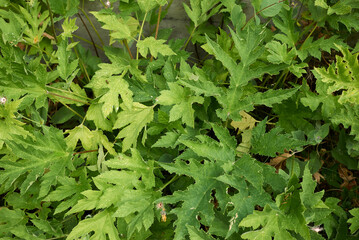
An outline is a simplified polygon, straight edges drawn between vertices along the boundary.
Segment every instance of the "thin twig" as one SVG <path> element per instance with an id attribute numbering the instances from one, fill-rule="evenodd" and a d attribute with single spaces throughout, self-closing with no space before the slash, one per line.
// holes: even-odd
<path id="1" fill-rule="evenodd" d="M 90 37 L 95 50 L 97 57 L 99 57 L 99 53 L 98 52 L 93 38 L 92 37 L 92 36 L 89 31 L 83 19 L 79 13 L 78 14 L 78 15 L 84 26 L 89 36 Z"/>
<path id="2" fill-rule="evenodd" d="M 123 40 L 123 42 L 132 60 L 134 58 L 129 47 L 127 40 L 125 40 L 127 39 Z"/>
<path id="3" fill-rule="evenodd" d="M 158 35 L 159 26 L 161 18 L 162 5 L 161 7 L 160 5 L 159 9 L 157 22 L 155 35 L 155 39 L 157 39 Z M 153 56 L 151 56 L 150 62 L 154 61 L 153 60 Z"/>

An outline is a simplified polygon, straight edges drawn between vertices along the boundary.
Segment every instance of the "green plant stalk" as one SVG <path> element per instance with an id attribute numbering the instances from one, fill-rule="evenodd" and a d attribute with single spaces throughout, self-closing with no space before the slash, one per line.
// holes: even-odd
<path id="1" fill-rule="evenodd" d="M 45 87 L 53 89 L 59 91 L 72 94 L 75 96 L 83 98 L 88 100 L 92 100 L 91 98 L 85 97 L 81 95 L 79 95 L 75 93 L 70 91 L 57 88 L 47 85 L 45 85 Z"/>
<path id="2" fill-rule="evenodd" d="M 317 23 L 312 30 L 301 45 L 299 49 L 297 50 L 301 50 L 301 49 L 304 44 L 314 32 L 317 27 Z M 293 60 L 295 60 L 297 56 L 298 55 L 296 55 Z"/>
<path id="3" fill-rule="evenodd" d="M 144 24 L 146 20 L 147 16 L 147 11 L 144 16 L 144 18 L 142 22 L 138 38 L 137 42 L 140 41 L 142 33 L 144 26 Z M 139 55 L 139 51 L 137 47 L 136 54 L 136 60 L 138 60 Z"/>
<path id="4" fill-rule="evenodd" d="M 178 179 L 179 177 L 180 176 L 176 175 L 166 183 L 160 188 L 156 191 L 160 191 L 160 192 L 164 190 L 162 189 L 164 189 L 169 185 Z"/>
<path id="5" fill-rule="evenodd" d="M 50 66 L 43 53 L 43 52 L 47 53 L 46 52 L 42 50 L 38 42 L 36 46 L 35 44 L 34 46 L 39 49 L 41 56 L 45 63 L 47 67 L 48 67 L 51 71 L 52 69 Z"/>
<path id="6" fill-rule="evenodd" d="M 26 117 L 19 113 L 17 113 L 18 115 L 18 117 L 22 118 L 29 121 L 39 125 L 44 125 L 42 124 L 41 123 Z"/>
<path id="7" fill-rule="evenodd" d="M 58 101 L 62 103 L 60 104 L 62 104 L 71 111 L 82 119 L 84 119 L 84 117 L 82 116 L 77 112 L 66 104 L 60 101 Z"/>
<path id="8" fill-rule="evenodd" d="M 87 105 L 91 105 L 87 102 L 86 102 L 79 100 L 71 98 L 64 96 L 54 93 L 47 91 L 46 92 L 46 93 L 54 96 L 66 99 L 77 102 L 82 103 Z"/>
<path id="9" fill-rule="evenodd" d="M 46 0 L 48 6 L 49 12 L 50 17 L 51 21 L 52 28 L 56 44 L 58 42 L 55 29 L 53 17 L 52 11 L 48 0 Z"/>
<path id="10" fill-rule="evenodd" d="M 189 43 L 189 42 L 193 35 L 197 27 L 198 26 L 194 26 L 194 27 L 191 33 L 190 34 L 190 35 L 187 40 L 184 46 L 183 45 L 183 50 L 186 50 L 186 48 Z"/>
<path id="11" fill-rule="evenodd" d="M 87 79 L 88 82 L 90 82 L 90 78 L 85 65 L 81 58 L 80 58 L 77 50 L 75 46 L 74 51 L 76 55 L 79 60 L 80 64 L 80 67 L 83 73 L 85 73 L 85 75 Z M 73 44 L 74 42 L 73 38 L 72 37 L 71 40 Z"/>
<path id="12" fill-rule="evenodd" d="M 100 41 L 103 46 L 104 44 L 104 43 L 96 28 L 89 17 L 88 16 L 86 12 L 81 8 L 79 8 L 80 10 L 84 15 L 89 22 L 91 26 L 95 32 Z"/>
<path id="13" fill-rule="evenodd" d="M 100 1 L 104 8 L 107 8 L 106 4 L 102 1 L 104 0 L 100 0 Z"/>

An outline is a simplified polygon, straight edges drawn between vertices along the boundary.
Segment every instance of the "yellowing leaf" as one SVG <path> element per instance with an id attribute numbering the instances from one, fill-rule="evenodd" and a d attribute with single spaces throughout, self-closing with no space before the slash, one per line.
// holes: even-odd
<path id="1" fill-rule="evenodd" d="M 249 129 L 253 129 L 255 125 L 256 122 L 259 122 L 256 120 L 250 115 L 244 111 L 240 111 L 240 116 L 241 114 L 242 120 L 240 121 L 233 121 L 231 122 L 231 126 L 235 128 L 238 132 L 239 133 L 244 131 L 245 130 Z"/>
<path id="2" fill-rule="evenodd" d="M 76 146 L 78 141 L 80 140 L 85 150 L 90 150 L 94 148 L 95 147 L 93 141 L 93 135 L 91 131 L 85 126 L 83 125 L 79 125 L 74 128 L 75 129 L 67 130 L 64 132 L 69 134 L 66 138 L 66 142 L 68 147 L 69 146 L 71 149 L 75 149 Z"/>
<path id="3" fill-rule="evenodd" d="M 132 106 L 132 97 L 133 93 L 132 92 L 129 88 L 129 84 L 120 76 L 112 76 L 108 78 L 107 79 L 108 84 L 104 86 L 108 87 L 108 91 L 100 98 L 99 102 L 103 102 L 102 109 L 102 111 L 104 115 L 104 117 L 107 117 L 113 110 L 118 111 L 119 107 L 119 95 L 121 95 L 121 99 L 128 109 Z"/>
<path id="4" fill-rule="evenodd" d="M 137 29 L 139 25 L 139 23 L 135 18 L 131 17 L 129 17 L 125 19 L 112 13 L 113 14 L 108 14 L 100 12 L 91 12 L 99 21 L 105 23 L 102 27 L 103 29 L 110 30 L 110 36 L 115 39 L 119 40 L 128 39 L 126 40 L 131 40 L 137 33 Z"/>
<path id="5" fill-rule="evenodd" d="M 137 46 L 139 52 L 143 57 L 147 57 L 148 51 L 153 57 L 157 58 L 158 54 L 160 54 L 164 56 L 176 55 L 176 54 L 168 45 L 164 44 L 165 40 L 157 40 L 153 37 L 148 37 L 143 40 L 138 41 Z"/>

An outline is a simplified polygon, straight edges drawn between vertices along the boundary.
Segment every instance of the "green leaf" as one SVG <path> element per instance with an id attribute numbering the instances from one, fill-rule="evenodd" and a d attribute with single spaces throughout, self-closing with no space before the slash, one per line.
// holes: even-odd
<path id="1" fill-rule="evenodd" d="M 102 110 L 104 117 L 107 117 L 113 110 L 118 111 L 119 107 L 119 100 L 118 102 L 119 97 L 118 96 L 120 95 L 124 105 L 126 105 L 127 108 L 131 108 L 133 103 L 132 95 L 133 95 L 132 91 L 129 88 L 129 84 L 120 76 L 112 76 L 107 78 L 107 80 L 108 84 L 104 86 L 109 90 L 99 99 L 99 103 L 103 103 L 102 108 Z"/>
<path id="2" fill-rule="evenodd" d="M 324 37 L 320 38 L 317 40 L 313 41 L 313 37 L 310 37 L 306 39 L 304 43 L 300 46 L 300 48 L 297 52 L 299 58 L 303 61 L 309 56 L 312 56 L 320 60 L 322 55 L 323 50 L 324 51 L 330 53 L 331 49 L 336 49 L 335 44 L 335 43 L 339 44 L 341 40 L 337 38 L 339 37 L 337 36 L 332 36 L 332 37 L 325 39 Z"/>
<path id="3" fill-rule="evenodd" d="M 76 24 L 76 18 L 71 18 L 73 19 L 66 18 L 62 24 L 63 32 L 61 35 L 64 41 L 67 37 L 68 38 L 72 37 L 72 33 L 76 31 L 78 28 L 78 26 Z"/>
<path id="4" fill-rule="evenodd" d="M 174 148 L 179 144 L 178 143 L 178 139 L 180 135 L 178 133 L 172 132 L 166 132 L 166 134 L 162 136 L 161 137 L 156 143 L 151 146 L 154 147 L 164 147 L 169 148 L 167 147 Z"/>
<path id="5" fill-rule="evenodd" d="M 54 214 L 60 213 L 70 208 L 75 206 L 78 201 L 84 197 L 80 193 L 90 189 L 90 184 L 88 180 L 86 174 L 84 170 L 83 170 L 80 176 L 79 182 L 73 178 L 67 177 L 59 177 L 58 180 L 61 186 L 59 186 L 47 196 L 44 200 L 47 201 L 62 201 L 56 208 Z"/>
<path id="6" fill-rule="evenodd" d="M 221 5 L 218 0 L 212 0 L 204 1 L 196 0 L 192 0 L 190 1 L 191 9 L 187 4 L 183 3 L 184 8 L 188 16 L 193 22 L 195 26 L 196 27 L 197 27 L 208 20 L 208 19 L 216 13 L 217 13 L 221 6 Z"/>
<path id="7" fill-rule="evenodd" d="M 312 178 L 312 174 L 311 174 L 309 169 L 309 165 L 307 164 L 304 171 L 303 179 L 302 184 L 301 182 L 303 192 L 299 193 L 303 204 L 306 208 L 304 215 L 305 215 L 307 223 L 308 222 L 315 222 L 322 219 L 323 218 L 325 218 L 325 215 L 330 215 L 331 211 L 324 203 L 321 199 L 323 198 L 324 194 L 324 190 L 320 192 L 315 193 L 316 183 Z M 323 211 L 323 210 L 327 210 L 328 211 Z"/>
<path id="8" fill-rule="evenodd" d="M 52 221 L 50 221 L 42 219 L 32 219 L 31 221 L 34 225 L 35 226 L 42 231 L 55 237 L 61 237 L 63 234 L 60 228 L 54 226 Z"/>
<path id="9" fill-rule="evenodd" d="M 120 240 L 118 231 L 114 223 L 116 218 L 112 216 L 113 212 L 107 209 L 97 214 L 93 217 L 80 221 L 78 225 L 74 227 L 66 239 L 68 240 L 77 239 L 82 237 L 93 232 L 95 233 L 91 237 L 91 239 L 99 239 L 103 240 L 107 239 L 114 240 Z"/>
<path id="10" fill-rule="evenodd" d="M 189 235 L 191 240 L 214 240 L 214 238 L 210 236 L 210 235 L 206 233 L 202 230 L 196 228 L 192 226 L 188 225 L 187 227 Z"/>
<path id="11" fill-rule="evenodd" d="M 276 239 L 297 239 L 291 236 L 290 230 L 299 234 L 305 239 L 309 239 L 310 237 L 309 229 L 305 221 L 303 214 L 304 208 L 299 195 L 299 188 L 298 179 L 294 174 L 289 181 L 285 192 L 276 197 L 276 206 L 271 206 L 267 204 L 262 211 L 254 211 L 253 214 L 249 215 L 242 220 L 239 225 L 241 227 L 252 227 L 254 231 L 246 232 L 240 236 L 245 239 L 272 239 L 273 236 Z"/>
<path id="12" fill-rule="evenodd" d="M 24 20 L 21 16 L 21 15 L 16 14 L 10 10 L 7 11 L 2 9 L 0 11 L 0 16 L 3 18 L 0 18 L 0 29 L 2 34 L 2 38 L 5 44 L 6 43 L 8 42 L 12 45 L 16 45 L 21 39 L 24 31 L 27 26 Z"/>
<path id="13" fill-rule="evenodd" d="M 358 141 L 359 139 L 359 124 L 357 120 L 359 116 L 359 105 L 349 106 L 351 105 L 347 104 L 346 105 L 338 110 L 337 111 L 335 115 L 333 115 L 331 119 L 332 123 L 337 124 L 335 125 L 343 124 L 345 128 L 349 128 L 350 126 L 350 134 L 355 136 L 355 138 L 354 139 Z"/>
<path id="14" fill-rule="evenodd" d="M 55 80 L 58 76 L 57 71 L 51 72 L 47 72 L 45 67 L 43 65 L 39 64 L 40 58 L 32 59 L 29 63 L 25 63 L 23 59 L 25 57 L 23 52 L 19 49 L 10 49 L 1 43 L 0 44 L 3 57 L 0 57 L 0 80 L 1 78 L 0 85 L 4 95 L 10 99 L 19 99 L 21 96 L 26 95 L 28 105 L 31 105 L 35 100 L 37 109 L 41 107 L 46 107 L 45 102 L 47 96 L 47 92 L 45 88 L 45 85 Z"/>
<path id="15" fill-rule="evenodd" d="M 153 173 L 154 169 L 154 163 L 153 161 L 149 161 L 145 162 L 138 151 L 138 150 L 131 148 L 132 157 L 129 157 L 124 154 L 118 154 L 118 158 L 112 159 L 109 160 L 105 162 L 105 165 L 111 168 L 116 168 L 121 170 L 125 169 L 133 171 L 137 174 L 141 175 L 141 178 L 146 188 L 146 189 L 150 189 L 155 186 L 155 177 Z"/>
<path id="16" fill-rule="evenodd" d="M 258 92 L 247 97 L 240 101 L 238 101 L 237 106 L 241 111 L 243 110 L 248 112 L 253 110 L 255 105 L 265 105 L 269 107 L 271 107 L 275 104 L 280 103 L 285 100 L 289 98 L 295 94 L 298 91 L 299 87 L 295 87 L 297 88 L 287 89 L 280 89 L 276 90 L 270 89 L 268 91 L 262 92 Z"/>
<path id="17" fill-rule="evenodd" d="M 98 11 L 100 12 L 90 12 L 101 22 L 105 24 L 102 27 L 102 28 L 110 31 L 110 36 L 115 39 L 118 40 L 123 40 L 125 39 L 130 41 L 131 40 L 136 36 L 138 30 L 139 24 L 139 23 L 136 19 L 132 17 L 128 17 L 124 18 L 118 15 L 117 15 L 113 12 L 102 12 Z"/>
<path id="18" fill-rule="evenodd" d="M 122 152 L 124 152 L 130 148 L 131 146 L 135 146 L 137 141 L 138 136 L 143 128 L 149 123 L 153 120 L 154 112 L 152 106 L 146 106 L 142 104 L 135 102 L 131 109 L 122 104 L 121 106 L 124 110 L 119 113 L 116 121 L 113 128 L 116 129 L 121 129 L 116 138 L 124 138 L 122 148 Z"/>
<path id="19" fill-rule="evenodd" d="M 315 0 L 315 6 L 319 6 L 326 9 L 328 8 L 328 6 L 326 2 L 326 0 Z"/>
<path id="20" fill-rule="evenodd" d="M 59 64 L 57 68 L 61 78 L 65 80 L 68 83 L 72 81 L 76 75 L 78 73 L 79 69 L 77 69 L 78 63 L 78 59 L 74 60 L 75 61 L 70 61 L 71 53 L 68 48 L 68 45 L 67 40 L 63 40 L 59 45 L 58 50 L 56 53 L 56 55 L 58 59 Z"/>
<path id="21" fill-rule="evenodd" d="M 243 176 L 237 177 L 234 169 L 233 174 L 229 175 L 221 176 L 217 179 L 229 185 L 234 187 L 239 192 L 229 197 L 230 205 L 234 207 L 227 215 L 232 217 L 230 218 L 228 231 L 226 234 L 226 238 L 230 237 L 234 233 L 239 231 L 239 227 L 238 223 L 247 216 L 253 213 L 256 206 L 264 206 L 267 204 L 273 204 L 270 195 L 265 192 L 261 189 L 259 190 L 251 185 L 247 184 L 244 180 Z"/>
<path id="22" fill-rule="evenodd" d="M 359 53 L 351 54 L 348 49 L 340 46 L 336 45 L 341 51 L 344 57 L 336 56 L 336 64 L 329 65 L 328 69 L 322 68 L 315 68 L 315 70 L 319 76 L 319 80 L 324 82 L 328 84 L 327 94 L 331 94 L 336 91 L 343 90 L 342 94 L 339 98 L 339 103 L 342 104 L 347 102 L 355 104 L 359 102 L 359 87 L 357 83 L 359 82 L 359 64 L 358 59 Z"/>
<path id="23" fill-rule="evenodd" d="M 100 104 L 92 103 L 89 107 L 86 114 L 86 119 L 94 121 L 96 127 L 101 129 L 109 131 L 111 130 L 113 125 L 112 125 L 111 121 L 104 117 L 102 109 L 102 104 Z"/>
<path id="24" fill-rule="evenodd" d="M 139 41 L 138 40 L 137 47 L 139 51 L 139 52 L 142 56 L 146 58 L 149 51 L 154 58 L 157 58 L 158 54 L 160 54 L 164 56 L 167 56 L 176 55 L 176 54 L 168 45 L 164 44 L 167 41 L 159 39 L 160 40 L 158 40 L 153 37 L 148 37 L 144 39 Z"/>
<path id="25" fill-rule="evenodd" d="M 65 1 L 49 0 L 50 7 L 53 12 L 62 16 L 63 17 L 70 17 L 78 12 L 78 9 L 80 2 L 79 0 L 69 0 Z"/>
<path id="26" fill-rule="evenodd" d="M 12 140 L 12 136 L 15 135 L 21 135 L 22 137 L 31 136 L 33 136 L 28 131 L 23 128 L 24 123 L 16 119 L 16 117 L 14 113 L 18 111 L 17 110 L 22 101 L 23 100 L 18 100 L 9 102 L 9 100 L 7 100 L 7 101 L 4 105 L 0 105 L 0 142 L 6 140 Z"/>
<path id="27" fill-rule="evenodd" d="M 3 208 L 0 208 L 0 230 L 2 234 L 2 235 L 7 232 L 7 233 L 11 233 L 11 230 L 25 224 L 26 223 L 25 214 L 21 209 L 19 209 L 11 210 L 5 207 L 1 207 Z"/>
<path id="28" fill-rule="evenodd" d="M 276 0 L 262 0 L 261 5 L 261 14 L 266 17 L 272 17 L 276 15 L 280 12 L 281 8 L 282 8 L 283 2 L 279 2 Z"/>
<path id="29" fill-rule="evenodd" d="M 173 213 L 177 215 L 177 220 L 173 223 L 176 227 L 174 240 L 184 239 L 189 234 L 187 226 L 192 226 L 198 229 L 200 225 L 197 216 L 200 214 L 205 217 L 209 225 L 214 219 L 213 205 L 211 203 L 212 195 L 212 190 L 217 189 L 217 193 L 225 190 L 220 182 L 215 179 L 223 172 L 217 165 L 206 161 L 202 164 L 194 160 L 187 164 L 179 160 L 174 164 L 168 164 L 160 163 L 161 166 L 170 172 L 175 172 L 178 174 L 187 174 L 195 179 L 195 184 L 190 185 L 185 191 L 176 191 L 171 195 L 163 197 L 157 200 L 157 202 L 170 203 L 183 202 L 181 206 L 173 209 L 170 213 Z"/>
<path id="30" fill-rule="evenodd" d="M 358 232 L 359 226 L 359 208 L 354 208 L 356 209 L 353 209 L 349 211 L 350 213 L 353 217 L 348 220 L 348 224 L 349 223 L 351 224 L 350 229 L 351 233 L 354 234 L 357 230 Z"/>
<path id="31" fill-rule="evenodd" d="M 267 57 L 268 61 L 275 64 L 285 63 L 287 64 L 291 64 L 296 55 L 295 51 L 292 50 L 288 52 L 286 43 L 282 44 L 277 41 L 272 41 L 268 43 L 267 42 L 266 47 L 270 53 Z"/>
<path id="32" fill-rule="evenodd" d="M 340 96 L 334 96 L 330 94 L 327 94 L 328 85 L 325 83 L 321 81 L 316 81 L 316 91 L 318 95 L 310 91 L 306 91 L 306 96 L 300 99 L 304 106 L 308 107 L 313 111 L 315 111 L 320 105 L 321 112 L 325 118 L 329 118 L 332 116 L 334 116 L 337 111 L 341 108 L 339 102 L 338 104 L 338 100 Z M 316 72 L 314 72 L 315 76 L 318 76 L 317 78 L 321 78 L 316 74 Z"/>
<path id="33" fill-rule="evenodd" d="M 206 37 L 207 43 L 216 58 L 222 63 L 224 67 L 226 67 L 231 75 L 231 76 L 235 77 L 238 75 L 240 75 L 242 69 L 239 67 L 237 65 L 234 59 L 216 43 L 207 36 Z M 241 84 L 244 85 L 245 85 L 245 83 Z"/>
<path id="34" fill-rule="evenodd" d="M 118 203 L 118 207 L 116 211 L 113 216 L 125 218 L 129 220 L 127 232 L 128 237 L 131 237 L 136 229 L 139 233 L 143 227 L 146 231 L 150 228 L 154 221 L 154 205 L 155 200 L 161 196 L 160 192 L 152 191 L 136 190 L 132 190 L 128 189 L 123 192 L 123 196 Z"/>
<path id="35" fill-rule="evenodd" d="M 57 184 L 57 177 L 65 175 L 67 169 L 73 170 L 73 166 L 71 161 L 72 155 L 67 150 L 67 146 L 64 140 L 62 131 L 48 127 L 43 127 L 43 134 L 37 131 L 34 132 L 34 139 L 28 137 L 24 139 L 24 138 L 17 135 L 13 135 L 11 140 L 5 141 L 7 145 L 16 156 L 21 159 L 16 162 L 3 162 L 1 163 L 3 170 L 1 172 L 0 180 L 5 186 L 10 187 L 15 180 L 22 176 L 25 178 L 20 187 L 21 194 L 24 194 L 39 177 L 41 180 L 39 198 L 46 196 L 52 186 Z"/>
<path id="36" fill-rule="evenodd" d="M 162 6 L 168 3 L 167 2 L 166 0 L 137 0 L 137 2 L 140 8 L 143 12 L 148 12 L 152 10 L 154 8 L 158 5 Z"/>
<path id="37" fill-rule="evenodd" d="M 242 220 L 239 225 L 241 227 L 253 227 L 253 229 L 257 229 L 262 226 L 262 228 L 258 230 L 254 231 L 249 231 L 241 235 L 242 238 L 247 239 L 258 239 L 269 240 L 273 237 L 276 239 L 291 239 L 295 240 L 295 238 L 291 236 L 290 232 L 287 230 L 291 230 L 291 228 L 288 229 L 287 225 L 291 220 L 289 219 L 282 213 L 273 209 L 268 205 L 266 205 L 262 212 L 256 211 Z"/>
<path id="38" fill-rule="evenodd" d="M 293 15 L 293 8 L 289 8 L 289 10 L 285 8 L 282 8 L 280 13 L 275 17 L 274 16 L 273 21 L 274 25 L 282 32 L 275 35 L 274 38 L 279 40 L 284 44 L 291 48 L 295 48 L 296 46 L 297 40 L 298 42 L 300 32 L 296 30 L 295 18 Z"/>
<path id="39" fill-rule="evenodd" d="M 33 1 L 31 5 L 33 5 L 31 7 L 27 8 L 26 9 L 20 6 L 19 7 L 21 13 L 24 18 L 28 24 L 28 28 L 25 29 L 24 35 L 27 35 L 27 37 L 24 36 L 24 40 L 28 43 L 32 45 L 33 44 L 37 44 L 42 41 L 43 37 L 43 35 L 50 21 L 49 15 L 49 11 L 41 11 L 41 7 L 38 1 Z"/>
<path id="40" fill-rule="evenodd" d="M 191 92 L 188 88 L 184 88 L 177 84 L 169 82 L 168 85 L 171 90 L 165 90 L 161 91 L 161 95 L 157 99 L 157 104 L 168 105 L 174 105 L 170 112 L 170 117 L 169 121 L 175 121 L 182 118 L 182 122 L 189 126 L 194 127 L 194 110 L 192 107 L 193 103 L 197 103 L 202 104 L 204 100 L 203 97 L 197 96 L 193 96 Z"/>
<path id="41" fill-rule="evenodd" d="M 286 150 L 290 150 L 290 149 L 294 150 L 307 144 L 305 141 L 298 140 L 285 133 L 281 133 L 283 129 L 279 128 L 274 128 L 269 132 L 265 133 L 266 124 L 266 120 L 262 120 L 252 131 L 252 147 L 251 151 L 254 153 L 266 156 L 275 157 L 277 153 L 281 154 Z"/>
<path id="42" fill-rule="evenodd" d="M 93 137 L 94 137 L 91 131 L 85 126 L 81 124 L 81 125 L 75 127 L 74 129 L 68 130 L 65 131 L 67 132 L 64 132 L 69 134 L 66 138 L 66 142 L 69 147 L 74 150 L 76 146 L 78 141 L 80 140 L 82 145 L 85 150 L 92 150 L 95 146 L 93 142 Z"/>
<path id="43" fill-rule="evenodd" d="M 182 85 L 194 91 L 197 95 L 204 94 L 204 96 L 221 96 L 223 93 L 222 89 L 216 86 L 214 82 L 210 81 L 209 78 L 203 70 L 196 67 L 193 67 L 194 72 L 192 71 L 188 72 L 185 76 L 185 77 L 180 79 L 179 82 Z M 182 67 L 182 62 L 181 65 Z"/>
<path id="44" fill-rule="evenodd" d="M 200 156 L 205 157 L 213 161 L 218 161 L 222 164 L 227 163 L 232 164 L 235 159 L 235 139 L 229 135 L 228 131 L 220 128 L 220 127 L 213 125 L 215 130 L 216 135 L 220 140 L 222 142 L 218 142 L 211 138 L 201 135 L 197 136 L 199 142 L 190 140 L 183 139 L 179 139 L 180 142 L 189 148 L 195 153 Z"/>

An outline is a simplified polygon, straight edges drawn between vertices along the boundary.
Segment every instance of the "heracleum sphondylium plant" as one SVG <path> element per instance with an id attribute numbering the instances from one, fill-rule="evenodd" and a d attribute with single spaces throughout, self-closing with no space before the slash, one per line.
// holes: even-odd
<path id="1" fill-rule="evenodd" d="M 359 233 L 358 188 L 355 176 L 358 172 L 358 58 L 359 44 L 351 40 L 358 30 L 359 5 L 354 1 L 290 1 L 256 0 L 251 2 L 255 15 L 244 15 L 242 1 L 194 0 L 182 3 L 190 21 L 188 39 L 169 38 L 171 29 L 162 29 L 161 23 L 173 1 L 157 0 L 98 1 L 103 6 L 97 11 L 86 12 L 83 1 L 30 0 L 5 1 L 0 2 L 0 72 L 0 180 L 1 184 L 0 239 L 262 239 L 356 239 Z M 77 22 L 88 18 L 89 40 L 76 35 Z M 108 45 L 94 26 L 95 19 L 108 32 L 110 40 Z M 93 47 L 96 57 L 77 40 L 87 40 Z M 107 61 L 99 60 L 99 52 L 106 54 Z M 220 19 L 220 25 L 212 24 L 214 19 Z"/>

